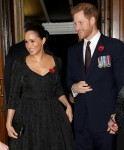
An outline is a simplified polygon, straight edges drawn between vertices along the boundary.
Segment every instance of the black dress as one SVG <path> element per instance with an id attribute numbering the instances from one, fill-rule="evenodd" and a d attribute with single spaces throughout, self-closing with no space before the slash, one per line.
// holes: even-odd
<path id="1" fill-rule="evenodd" d="M 57 60 L 54 56 L 54 59 L 56 64 L 55 68 L 50 69 L 50 71 L 43 76 L 40 75 L 31 70 L 27 65 L 25 61 L 15 61 L 13 68 L 12 80 L 8 107 L 15 110 L 15 114 L 13 118 L 14 122 L 23 123 L 25 127 L 24 132 L 21 137 L 17 139 L 11 138 L 9 144 L 10 150 L 74 150 L 74 145 L 73 138 L 71 126 L 66 114 L 64 108 L 58 99 L 60 96 L 64 94 L 62 88 L 58 73 Z"/>
<path id="2" fill-rule="evenodd" d="M 116 118 L 115 118 L 119 128 L 117 136 L 117 150 L 124 150 L 124 86 L 123 86 L 120 91 L 119 94 L 117 101 L 116 109 L 115 114 L 116 112 Z"/>

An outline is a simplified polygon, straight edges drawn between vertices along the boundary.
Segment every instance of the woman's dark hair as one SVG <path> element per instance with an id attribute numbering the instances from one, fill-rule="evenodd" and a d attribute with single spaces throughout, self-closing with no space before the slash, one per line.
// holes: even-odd
<path id="1" fill-rule="evenodd" d="M 37 34 L 39 38 L 43 39 L 45 37 L 46 39 L 46 32 L 43 26 L 41 25 L 32 25 L 28 26 L 28 27 L 25 31 L 25 33 L 29 31 L 33 31 Z"/>

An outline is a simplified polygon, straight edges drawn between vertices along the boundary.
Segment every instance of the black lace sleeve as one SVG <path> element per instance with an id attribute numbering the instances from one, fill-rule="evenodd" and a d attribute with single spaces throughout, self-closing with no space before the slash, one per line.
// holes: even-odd
<path id="1" fill-rule="evenodd" d="M 56 76 L 56 95 L 58 98 L 63 95 L 65 95 L 63 89 L 60 78 L 60 75 L 58 73 Z"/>
<path id="2" fill-rule="evenodd" d="M 119 126 L 121 127 L 123 125 L 124 127 L 124 87 L 122 87 L 119 93 L 119 95 L 117 100 L 116 111 L 115 109 L 116 116 L 116 120 Z"/>
<path id="3" fill-rule="evenodd" d="M 10 91 L 8 104 L 8 108 L 11 109 L 16 109 L 16 108 L 18 104 L 20 94 L 21 88 L 21 80 L 22 76 L 21 73 L 22 75 L 21 64 L 19 61 L 15 61 L 13 65 L 12 72 L 11 82 Z"/>
<path id="4" fill-rule="evenodd" d="M 58 98 L 63 95 L 65 95 L 61 81 L 61 72 L 60 74 L 62 67 L 62 63 L 60 58 L 56 57 L 54 57 L 56 65 L 57 70 L 56 71 L 56 95 Z"/>

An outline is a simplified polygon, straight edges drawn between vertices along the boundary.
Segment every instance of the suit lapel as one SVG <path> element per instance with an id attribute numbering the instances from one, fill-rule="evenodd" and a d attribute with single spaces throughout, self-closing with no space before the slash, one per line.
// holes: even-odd
<path id="1" fill-rule="evenodd" d="M 82 41 L 81 43 L 80 41 L 77 51 L 77 56 L 79 64 L 79 66 L 81 70 L 82 76 L 86 74 L 84 74 L 85 70 L 83 56 L 83 47 L 84 41 Z"/>

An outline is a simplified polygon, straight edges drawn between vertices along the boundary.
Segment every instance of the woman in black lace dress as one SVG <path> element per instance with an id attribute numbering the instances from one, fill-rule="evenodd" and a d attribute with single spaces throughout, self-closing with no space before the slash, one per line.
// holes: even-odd
<path id="1" fill-rule="evenodd" d="M 115 114 L 112 114 L 111 117 L 110 121 L 108 123 L 109 132 L 112 134 L 118 133 L 117 134 L 117 150 L 124 150 L 124 87 L 122 87 L 119 93 L 118 100 L 117 98 L 117 103 L 116 107 Z"/>
<path id="2" fill-rule="evenodd" d="M 63 92 L 58 73 L 58 62 L 57 58 L 48 52 L 44 51 L 44 45 L 46 41 L 45 34 L 46 34 L 44 29 L 42 26 L 34 25 L 36 26 L 31 26 L 26 30 L 25 35 L 25 41 L 26 47 L 29 53 L 30 54 L 23 59 L 25 60 L 16 60 L 13 66 L 12 79 L 9 99 L 7 121 L 6 125 L 8 134 L 11 138 L 9 144 L 10 150 L 74 150 L 74 145 L 72 132 L 70 122 L 72 122 L 72 111 L 71 107 L 66 98 Z M 22 127 L 21 134 L 18 131 L 20 125 Z M 66 110 L 62 107 L 65 106 Z"/>

